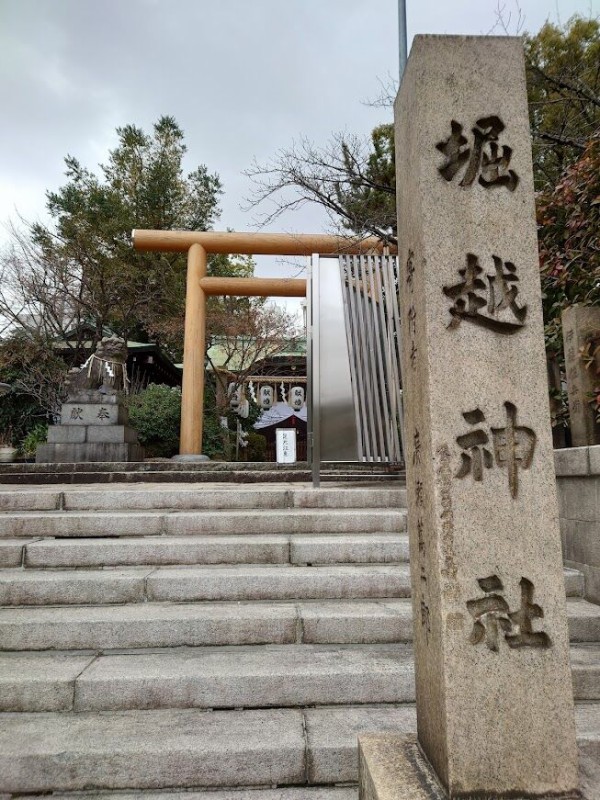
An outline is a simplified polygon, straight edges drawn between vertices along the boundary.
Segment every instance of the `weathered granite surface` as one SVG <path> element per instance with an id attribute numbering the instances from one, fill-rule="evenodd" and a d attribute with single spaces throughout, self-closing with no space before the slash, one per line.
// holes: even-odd
<path id="1" fill-rule="evenodd" d="M 399 223 L 405 426 L 419 741 L 451 797 L 472 795 L 570 795 L 579 784 L 563 579 L 545 365 L 529 127 L 522 42 L 517 38 L 416 36 L 396 104 L 396 152 Z"/>
<path id="2" fill-rule="evenodd" d="M 447 800 L 447 796 L 439 782 L 433 769 L 423 754 L 415 737 L 387 733 L 375 735 L 361 735 L 358 740 L 359 754 L 359 800 Z M 587 768 L 582 770 L 582 793 L 571 795 L 572 800 L 593 800 L 596 796 L 595 785 L 589 784 L 587 773 L 589 769 L 593 770 L 595 765 L 592 759 L 582 757 L 582 764 Z M 553 796 L 547 796 L 538 800 L 553 800 Z M 527 800 L 522 795 L 511 800 Z M 490 796 L 486 796 L 486 800 L 494 800 Z"/>
<path id="3" fill-rule="evenodd" d="M 92 425 L 98 426 L 122 425 L 128 423 L 128 413 L 124 406 L 120 404 L 111 404 L 105 403 L 99 398 L 96 402 L 90 403 L 76 403 L 68 402 L 63 405 L 61 411 L 61 420 L 63 425 L 76 426 Z"/>
<path id="4" fill-rule="evenodd" d="M 600 444 L 600 424 L 596 422 L 594 412 L 589 402 L 590 396 L 597 387 L 598 380 L 595 375 L 595 370 L 588 369 L 581 355 L 581 349 L 585 347 L 591 337 L 600 338 L 600 308 L 576 305 L 566 308 L 562 313 L 563 337 L 571 435 L 573 447 L 579 447 Z"/>
<path id="5" fill-rule="evenodd" d="M 111 462 L 117 462 L 144 461 L 144 449 L 139 443 L 86 442 L 81 444 L 70 444 L 66 443 L 44 444 L 38 446 L 36 454 L 36 463 Z"/>
<path id="6" fill-rule="evenodd" d="M 359 757 L 359 800 L 446 800 L 446 795 L 434 771 L 420 749 L 416 737 L 401 736 L 387 733 L 385 734 L 360 736 L 358 741 Z"/>
<path id="7" fill-rule="evenodd" d="M 95 390 L 78 388 L 61 407 L 61 424 L 48 427 L 48 442 L 37 447 L 36 463 L 104 462 L 121 462 L 144 461 L 144 450 L 138 441 L 137 432 L 128 425 L 128 412 L 123 401 L 123 395 L 119 393 L 109 394 Z"/>
<path id="8" fill-rule="evenodd" d="M 581 447 L 564 449 L 555 451 L 560 526 L 563 543 L 563 552 L 566 565 L 581 570 L 585 577 L 585 597 L 592 602 L 600 603 L 600 445 L 589 447 Z"/>

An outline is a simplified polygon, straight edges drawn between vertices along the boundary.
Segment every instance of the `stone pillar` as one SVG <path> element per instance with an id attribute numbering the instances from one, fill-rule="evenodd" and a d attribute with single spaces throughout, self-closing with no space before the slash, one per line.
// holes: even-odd
<path id="1" fill-rule="evenodd" d="M 411 570 L 415 629 L 416 690 L 419 743 L 450 796 L 569 796 L 579 786 L 562 558 L 558 522 L 541 305 L 530 138 L 522 42 L 519 38 L 416 36 L 395 107 L 401 311 Z"/>
<path id="2" fill-rule="evenodd" d="M 137 432 L 128 425 L 128 412 L 123 403 L 123 396 L 119 394 L 108 395 L 96 390 L 79 390 L 71 393 L 61 409 L 61 424 L 50 426 L 48 430 L 48 443 L 37 446 L 36 463 L 118 462 L 144 461 L 144 449 L 138 442 Z"/>
<path id="3" fill-rule="evenodd" d="M 562 316 L 563 338 L 572 446 L 576 447 L 600 444 L 600 425 L 596 422 L 594 410 L 590 405 L 590 394 L 594 392 L 600 382 L 598 375 L 599 363 L 587 369 L 580 350 L 585 347 L 593 337 L 600 341 L 600 308 L 575 305 L 564 310 Z"/>

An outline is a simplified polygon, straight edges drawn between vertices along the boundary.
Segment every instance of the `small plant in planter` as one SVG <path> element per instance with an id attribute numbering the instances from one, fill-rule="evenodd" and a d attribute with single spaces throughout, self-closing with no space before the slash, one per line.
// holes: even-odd
<path id="1" fill-rule="evenodd" d="M 11 426 L 3 431 L 0 431 L 0 463 L 9 463 L 14 461 L 18 450 L 17 448 L 13 446 L 13 432 Z"/>
<path id="2" fill-rule="evenodd" d="M 30 430 L 21 442 L 20 447 L 20 451 L 23 457 L 27 460 L 34 460 L 38 445 L 46 442 L 47 440 L 48 425 L 44 423 L 38 423 Z"/>

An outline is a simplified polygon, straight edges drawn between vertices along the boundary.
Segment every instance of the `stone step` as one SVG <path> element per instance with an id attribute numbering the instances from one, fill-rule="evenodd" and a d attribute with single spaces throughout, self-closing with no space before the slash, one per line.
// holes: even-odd
<path id="1" fill-rule="evenodd" d="M 413 651 L 408 644 L 336 646 L 292 645 L 252 647 L 202 648 L 169 651 L 104 655 L 84 654 L 13 653 L 0 655 L 0 711 L 23 712 L 58 711 L 109 711 L 180 708 L 226 709 L 374 704 L 415 702 Z M 600 700 L 600 645 L 571 646 L 571 658 L 575 700 Z"/>
<path id="2" fill-rule="evenodd" d="M 412 638 L 412 609 L 410 600 L 385 599 L 378 601 L 345 601 L 269 603 L 218 603 L 200 604 L 142 603 L 119 606 L 88 606 L 0 608 L 0 641 L 5 651 L 76 650 L 100 651 L 126 649 L 271 644 L 373 644 L 410 642 Z M 570 637 L 573 643 L 600 643 L 600 607 L 579 598 L 566 600 Z"/>
<path id="3" fill-rule="evenodd" d="M 192 791 L 153 791 L 117 792 L 105 791 L 97 792 L 53 793 L 51 800 L 358 800 L 358 786 L 307 786 L 296 787 L 282 787 L 274 789 L 243 789 Z M 39 795 L 21 795 L 18 800 L 39 800 Z"/>
<path id="4" fill-rule="evenodd" d="M 47 511 L 64 509 L 71 511 L 103 510 L 107 511 L 176 509 L 180 511 L 198 509 L 232 509 L 339 508 L 402 508 L 406 506 L 406 490 L 398 485 L 390 488 L 368 487 L 323 487 L 317 490 L 310 487 L 285 484 L 276 484 L 257 488 L 242 485 L 234 492 L 221 486 L 172 486 L 167 488 L 150 486 L 132 488 L 128 487 L 65 488 L 61 490 L 22 489 L 14 491 L 0 490 L 0 511 Z"/>
<path id="5" fill-rule="evenodd" d="M 28 473 L 21 471 L 2 471 L 0 463 L 0 485 L 25 487 L 34 485 L 53 486 L 58 484 L 67 485 L 99 485 L 176 484 L 186 483 L 193 484 L 234 484 L 237 489 L 241 485 L 267 485 L 282 481 L 281 471 L 225 471 L 219 472 L 190 470 L 186 469 L 175 472 L 158 469 L 154 470 L 132 471 L 120 468 L 128 463 L 119 464 L 119 470 L 101 470 L 102 462 L 94 462 L 87 465 L 92 468 L 84 471 L 72 467 L 82 467 L 81 463 L 73 465 L 64 464 L 73 471 L 57 471 L 58 463 L 37 465 L 29 464 L 24 466 L 45 466 L 46 470 Z M 396 471 L 384 472 L 349 472 L 330 470 L 324 470 L 320 475 L 321 484 L 336 484 L 342 482 L 346 484 L 374 485 L 387 484 L 391 481 L 397 481 L 401 487 L 405 487 L 405 475 Z M 293 484 L 312 484 L 312 472 L 306 469 L 290 471 L 285 477 L 286 482 Z"/>
<path id="6" fill-rule="evenodd" d="M 291 509 L 241 509 L 232 511 L 220 510 L 169 512 L 163 511 L 80 512 L 48 511 L 44 513 L 30 512 L 0 512 L 0 538 L 30 537 L 79 537 L 171 535 L 218 534 L 255 534 L 400 532 L 406 529 L 406 511 L 402 509 L 313 509 L 295 508 Z"/>
<path id="7" fill-rule="evenodd" d="M 0 512 L 29 511 L 59 511 L 62 507 L 62 491 L 55 489 L 41 490 L 37 487 L 29 487 L 23 490 L 16 490 L 6 487 L 0 487 Z"/>
<path id="8" fill-rule="evenodd" d="M 566 593 L 567 597 L 583 597 L 585 593 L 585 577 L 581 570 L 565 567 L 563 569 Z"/>
<path id="9" fill-rule="evenodd" d="M 354 706 L 307 709 L 221 711 L 211 712 L 194 709 L 173 709 L 152 711 L 0 714 L 0 772 L 3 792 L 24 794 L 59 791 L 228 787 L 326 785 L 357 781 L 357 736 L 362 733 L 415 734 L 416 716 L 413 704 L 376 706 Z M 600 752 L 600 704 L 587 703 L 576 706 L 578 740 L 584 759 L 598 759 Z"/>
<path id="10" fill-rule="evenodd" d="M 135 788 L 267 786 L 305 783 L 306 757 L 302 711 L 284 710 L 229 712 L 209 712 L 194 710 L 177 710 L 146 712 L 120 712 L 108 714 L 18 714 L 0 715 L 0 770 L 2 791 L 10 793 Z"/>
<path id="11" fill-rule="evenodd" d="M 168 601 L 172 602 L 201 601 L 325 599 L 406 597 L 410 596 L 410 580 L 408 564 L 389 566 L 260 566 L 166 567 L 153 569 L 139 567 L 67 570 L 8 569 L 0 571 L 0 606 L 135 603 L 149 601 Z"/>
<path id="12" fill-rule="evenodd" d="M 368 733 L 383 733 L 387 732 L 405 735 L 416 733 L 416 708 L 411 705 L 383 706 L 356 706 L 308 709 L 304 711 L 309 757 L 307 781 L 311 784 L 324 784 L 356 781 L 358 776 L 357 736 Z M 576 704 L 576 715 L 577 736 L 582 758 L 587 763 L 597 763 L 600 756 L 600 704 L 592 703 Z"/>
<path id="13" fill-rule="evenodd" d="M 192 463 L 164 460 L 160 461 L 105 463 L 62 463 L 40 464 L 22 463 L 0 464 L 0 484 L 25 487 L 35 485 L 59 485 L 77 486 L 109 483 L 113 486 L 137 484 L 235 484 L 236 490 L 242 484 L 302 483 L 311 485 L 312 479 L 311 471 L 305 462 L 289 465 L 269 463 L 209 462 Z M 341 481 L 347 484 L 377 486 L 395 482 L 402 485 L 405 478 L 404 471 L 395 466 L 376 463 L 323 463 L 321 471 L 321 481 L 332 485 Z"/>
<path id="14" fill-rule="evenodd" d="M 146 601 L 146 579 L 154 570 L 147 567 L 143 568 L 84 570 L 36 570 L 10 569 L 0 570 L 0 606 L 91 604 L 137 603 Z"/>
<path id="15" fill-rule="evenodd" d="M 157 484 L 187 483 L 194 484 L 235 484 L 237 491 L 238 485 L 271 484 L 282 480 L 281 471 L 240 471 L 234 470 L 218 472 L 186 469 L 175 471 L 158 469 L 130 470 L 126 469 L 128 462 L 121 462 L 115 465 L 113 469 L 102 469 L 102 462 L 95 462 L 84 465 L 92 469 L 81 470 L 82 464 L 53 464 L 0 465 L 0 485 L 26 487 L 32 486 L 77 485 L 132 485 L 152 483 Z M 384 474 L 359 475 L 334 473 L 321 475 L 321 481 L 336 482 L 341 480 L 379 483 L 389 482 L 391 476 Z M 287 483 L 309 483 L 312 478 L 310 470 L 293 470 L 284 477 Z M 21 466 L 44 468 L 34 471 L 25 471 L 16 469 Z M 2 466 L 12 466 L 9 471 L 2 470 Z M 62 472 L 60 466 L 68 467 Z"/>
<path id="16" fill-rule="evenodd" d="M 33 539 L 28 540 L 16 538 L 7 538 L 5 539 L 0 539 L 0 568 L 15 567 L 22 566 L 24 557 L 25 546 L 37 540 Z"/>
<path id="17" fill-rule="evenodd" d="M 389 533 L 365 534 L 300 535 L 282 536 L 274 534 L 262 535 L 212 535 L 172 537 L 126 537 L 106 539 L 47 539 L 28 542 L 18 539 L 0 540 L 0 565 L 44 568 L 136 565 L 219 564 L 331 564 L 354 563 L 396 563 L 408 561 L 408 538 L 405 534 Z"/>

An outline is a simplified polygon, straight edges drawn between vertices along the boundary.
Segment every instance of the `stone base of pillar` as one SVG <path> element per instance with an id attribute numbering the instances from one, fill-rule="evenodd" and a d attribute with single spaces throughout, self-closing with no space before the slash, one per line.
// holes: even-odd
<path id="1" fill-rule="evenodd" d="M 182 454 L 180 455 L 176 455 L 171 458 L 172 461 L 186 463 L 194 463 L 210 461 L 210 457 L 204 454 Z"/>
<path id="2" fill-rule="evenodd" d="M 36 452 L 36 463 L 123 462 L 135 462 L 144 461 L 144 449 L 139 443 L 88 442 L 80 444 L 54 443 L 39 445 Z"/>
<path id="3" fill-rule="evenodd" d="M 447 796 L 434 771 L 422 752 L 416 738 L 389 734 L 373 734 L 359 737 L 358 743 L 359 753 L 359 800 L 447 800 Z"/>
<path id="4" fill-rule="evenodd" d="M 402 736 L 385 733 L 360 736 L 358 741 L 359 759 L 359 800 L 448 800 L 448 796 L 432 767 L 420 748 L 416 736 Z M 594 794 L 588 794 L 588 786 L 583 784 L 581 793 L 576 795 L 546 796 L 546 800 L 557 800 L 559 796 L 564 800 L 592 800 Z M 486 800 L 494 800 L 493 796 L 485 794 Z M 545 800 L 545 797 L 537 796 L 535 800 Z M 520 797 L 516 800 L 527 800 Z"/>
<path id="5" fill-rule="evenodd" d="M 97 390 L 84 390 L 73 393 L 61 407 L 61 424 L 48 427 L 48 443 L 39 445 L 36 452 L 36 463 L 119 462 L 135 462 L 144 460 L 144 448 L 139 444 L 137 432 L 128 425 L 128 412 L 121 394 L 107 395 Z"/>

